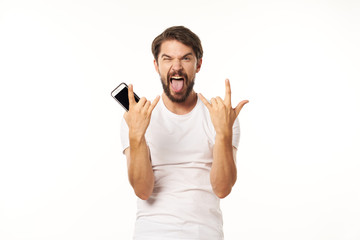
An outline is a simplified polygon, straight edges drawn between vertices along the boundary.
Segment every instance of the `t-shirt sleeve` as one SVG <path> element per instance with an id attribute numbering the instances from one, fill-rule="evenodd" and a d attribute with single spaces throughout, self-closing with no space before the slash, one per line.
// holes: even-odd
<path id="1" fill-rule="evenodd" d="M 122 120 L 120 128 L 120 135 L 121 139 L 122 153 L 125 154 L 125 149 L 129 147 L 129 131 L 128 126 L 124 118 L 122 118 Z"/>
<path id="2" fill-rule="evenodd" d="M 233 126 L 233 137 L 232 141 L 233 147 L 238 148 L 239 143 L 240 139 L 240 127 L 239 120 L 240 119 L 236 118 L 234 123 Z"/>

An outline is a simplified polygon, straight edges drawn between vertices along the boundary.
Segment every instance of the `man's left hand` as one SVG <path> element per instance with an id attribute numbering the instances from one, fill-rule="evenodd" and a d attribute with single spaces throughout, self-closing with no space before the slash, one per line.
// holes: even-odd
<path id="1" fill-rule="evenodd" d="M 202 94 L 198 94 L 201 100 L 209 110 L 212 122 L 214 126 L 216 133 L 220 135 L 227 136 L 232 136 L 232 128 L 235 120 L 239 114 L 244 105 L 250 101 L 244 100 L 238 103 L 236 107 L 232 109 L 231 98 L 231 91 L 229 79 L 225 79 L 225 100 L 219 97 L 211 98 L 210 103 L 206 100 Z"/>

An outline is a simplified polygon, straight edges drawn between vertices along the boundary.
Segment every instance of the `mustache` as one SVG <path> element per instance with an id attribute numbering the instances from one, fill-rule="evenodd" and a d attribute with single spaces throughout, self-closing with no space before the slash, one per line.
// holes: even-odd
<path id="1" fill-rule="evenodd" d="M 176 71 L 168 72 L 167 77 L 168 82 L 170 82 L 170 78 L 174 76 L 180 76 L 184 77 L 184 78 L 187 82 L 188 78 L 188 77 L 186 73 L 182 70 L 180 70 Z"/>

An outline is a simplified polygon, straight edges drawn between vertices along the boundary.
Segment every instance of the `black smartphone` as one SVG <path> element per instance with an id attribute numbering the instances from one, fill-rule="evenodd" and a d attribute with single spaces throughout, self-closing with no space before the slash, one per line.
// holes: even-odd
<path id="1" fill-rule="evenodd" d="M 129 104 L 128 91 L 128 87 L 126 83 L 122 83 L 111 92 L 111 96 L 127 111 L 129 111 Z M 134 92 L 134 97 L 136 102 L 138 102 L 140 99 Z"/>

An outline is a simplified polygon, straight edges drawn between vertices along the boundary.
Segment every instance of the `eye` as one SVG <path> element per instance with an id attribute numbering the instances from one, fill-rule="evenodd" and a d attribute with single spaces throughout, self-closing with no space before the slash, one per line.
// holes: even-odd
<path id="1" fill-rule="evenodd" d="M 188 61 L 192 59 L 189 57 L 184 57 L 183 60 Z"/>

